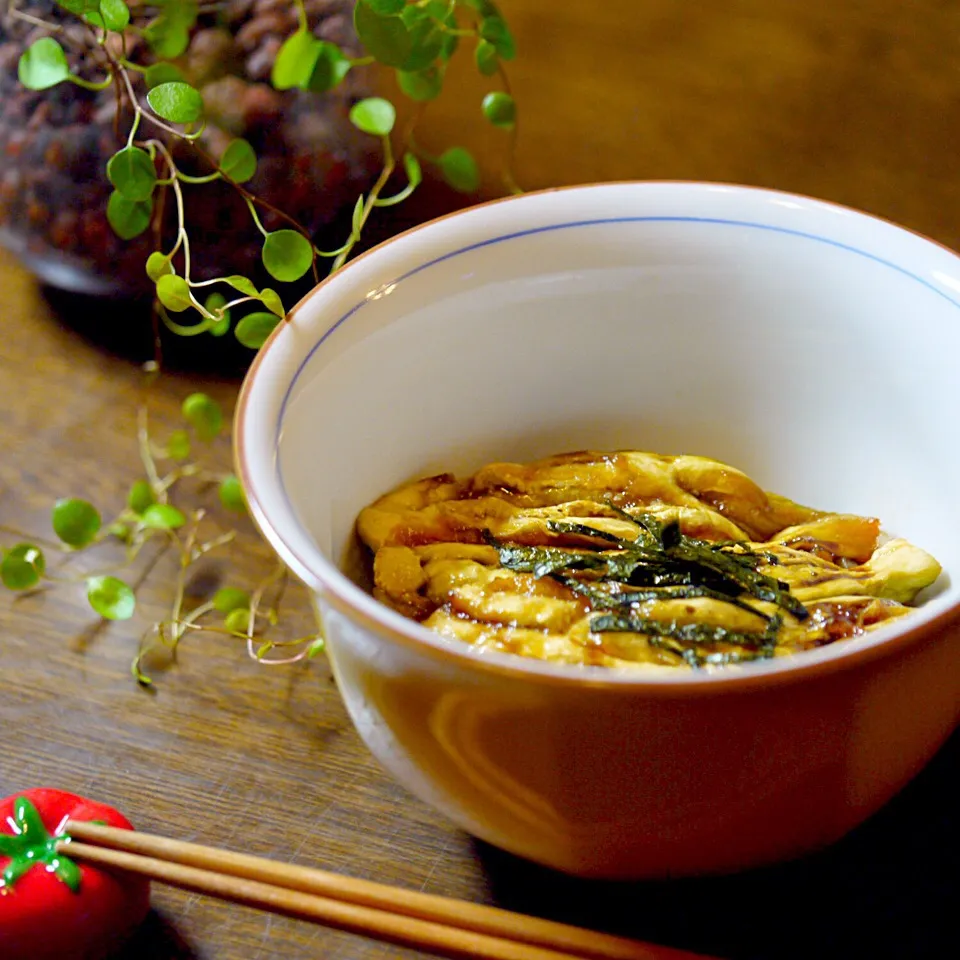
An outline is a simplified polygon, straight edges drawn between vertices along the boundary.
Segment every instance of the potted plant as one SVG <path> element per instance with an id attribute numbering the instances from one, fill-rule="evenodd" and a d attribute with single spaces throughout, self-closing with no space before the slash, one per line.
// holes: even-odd
<path id="1" fill-rule="evenodd" d="M 200 5 L 193 0 L 4 0 L 0 9 L 0 152 L 6 157 L 0 177 L 0 242 L 14 249 L 41 278 L 57 286 L 102 295 L 156 295 L 159 322 L 180 336 L 234 334 L 247 347 L 255 347 L 305 287 L 350 256 L 376 210 L 405 201 L 421 182 L 424 157 L 414 145 L 415 121 L 397 136 L 394 104 L 371 94 L 370 65 L 393 69 L 404 95 L 421 105 L 441 94 L 447 62 L 468 41 L 478 69 L 494 86 L 481 108 L 495 126 L 512 129 L 516 112 L 501 65 L 515 54 L 512 36 L 491 0 L 228 0 Z M 477 165 L 468 151 L 456 146 L 429 160 L 453 188 L 470 193 L 479 184 Z"/>

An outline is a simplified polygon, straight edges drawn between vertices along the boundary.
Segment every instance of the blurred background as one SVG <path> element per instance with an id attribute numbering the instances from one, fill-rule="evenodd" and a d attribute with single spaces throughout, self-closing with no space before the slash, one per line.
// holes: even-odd
<path id="1" fill-rule="evenodd" d="M 499 0 L 517 39 L 518 55 L 508 68 L 520 111 L 516 177 L 525 189 L 588 181 L 624 179 L 702 179 L 768 186 L 842 202 L 897 221 L 955 247 L 960 246 L 960 177 L 956 158 L 960 135 L 960 4 L 953 0 L 715 0 L 709 3 L 682 3 L 675 0 L 607 0 L 600 2 Z M 427 148 L 461 141 L 476 150 L 487 175 L 486 193 L 497 192 L 496 169 L 505 141 L 476 121 L 485 85 L 467 58 L 455 57 L 445 95 L 425 113 L 420 140 Z"/>
<path id="2" fill-rule="evenodd" d="M 497 0 L 516 39 L 517 57 L 506 66 L 519 111 L 513 173 L 524 190 L 588 182 L 634 179 L 704 180 L 759 185 L 827 199 L 880 215 L 960 250 L 960 178 L 955 169 L 955 146 L 960 144 L 960 2 L 952 0 L 716 0 L 697 3 L 672 0 Z M 143 360 L 153 356 L 152 287 L 142 267 L 156 240 L 148 233 L 122 243 L 107 222 L 106 161 L 118 147 L 113 90 L 92 93 L 66 83 L 35 94 L 18 82 L 17 59 L 36 31 L 34 23 L 6 14 L 18 6 L 48 17 L 56 10 L 53 0 L 0 0 L 0 244 L 15 252 L 47 285 L 53 312 L 94 340 Z M 376 141 L 352 128 L 347 113 L 354 101 L 379 90 L 400 108 L 397 137 L 419 107 L 398 91 L 393 69 L 352 70 L 346 82 L 327 95 L 271 88 L 271 65 L 298 20 L 292 0 L 220 0 L 208 6 L 179 65 L 203 93 L 208 120 L 206 148 L 218 156 L 235 135 L 251 141 L 259 161 L 250 190 L 302 222 L 324 249 L 335 249 L 349 233 L 354 199 L 369 188 L 380 166 Z M 504 194 L 501 172 L 512 138 L 483 119 L 480 101 L 500 83 L 476 72 L 472 41 L 466 39 L 450 63 L 441 97 L 426 105 L 415 134 L 424 156 L 462 145 L 475 152 L 484 178 L 479 200 Z M 261 239 L 242 200 L 227 185 L 207 185 L 196 203 L 187 189 L 194 272 L 199 279 L 240 272 L 262 286 L 274 282 L 261 269 Z M 418 223 L 478 201 L 444 186 L 428 162 L 425 182 L 407 202 L 377 211 L 367 224 L 357 252 Z M 230 338 L 164 336 L 165 363 L 243 372 L 251 354 Z M 354 0 L 305 0 L 312 32 L 360 55 L 352 27 Z M 281 291 L 289 306 L 314 284 L 310 275 Z M 78 58 L 73 66 L 99 78 L 95 58 Z M 130 301 L 136 301 L 139 322 L 128 322 Z M 165 227 L 172 241 L 170 206 Z"/>

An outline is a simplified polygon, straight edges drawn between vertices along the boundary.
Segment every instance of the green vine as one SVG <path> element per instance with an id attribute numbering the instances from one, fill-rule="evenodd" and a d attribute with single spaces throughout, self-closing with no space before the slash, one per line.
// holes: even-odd
<path id="1" fill-rule="evenodd" d="M 91 610 L 106 621 L 130 620 L 137 610 L 137 585 L 115 575 L 134 563 L 147 546 L 156 545 L 158 556 L 173 551 L 177 568 L 169 614 L 162 621 L 152 624 L 141 637 L 130 671 L 146 687 L 153 682 L 144 669 L 145 658 L 159 646 L 173 652 L 188 633 L 202 631 L 244 641 L 252 657 L 264 663 L 286 663 L 313 657 L 324 649 L 323 638 L 317 633 L 291 639 L 272 639 L 269 632 L 280 623 L 280 608 L 290 575 L 280 563 L 250 592 L 231 585 L 199 599 L 188 596 L 188 587 L 200 561 L 234 543 L 238 531 L 216 532 L 210 522 L 211 508 L 239 515 L 246 514 L 246 501 L 237 476 L 211 471 L 193 451 L 207 446 L 224 432 L 224 417 L 220 405 L 204 393 L 193 393 L 182 404 L 184 427 L 172 431 L 161 446 L 151 436 L 146 408 L 139 411 L 138 443 L 143 475 L 130 485 L 123 508 L 107 523 L 94 505 L 80 498 L 63 498 L 54 503 L 50 520 L 57 543 L 46 551 L 37 543 L 25 540 L 2 551 L 0 580 L 7 589 L 23 593 L 80 582 Z M 111 544 L 122 546 L 122 562 L 79 578 L 64 574 L 72 555 Z M 176 504 L 182 487 L 189 481 L 210 504 L 189 509 Z M 47 555 L 51 551 L 64 558 L 51 570 Z M 287 651 L 281 658 L 268 656 L 277 648 Z"/>
<path id="2" fill-rule="evenodd" d="M 335 250 L 321 250 L 304 226 L 242 186 L 254 177 L 259 159 L 249 141 L 234 138 L 218 158 L 211 157 L 198 142 L 204 130 L 204 103 L 200 91 L 186 80 L 175 62 L 186 50 L 200 10 L 194 0 L 158 0 L 147 9 L 121 0 L 54 0 L 59 7 L 85 22 L 99 58 L 103 79 L 91 81 L 72 74 L 65 50 L 53 35 L 37 39 L 21 54 L 18 79 L 28 88 L 41 91 L 65 82 L 100 91 L 112 85 L 133 116 L 121 147 L 109 160 L 105 171 L 113 188 L 107 207 L 108 222 L 121 239 L 131 240 L 158 224 L 168 190 L 173 197 L 177 229 L 171 246 L 150 253 L 145 270 L 155 286 L 157 312 L 166 326 L 178 335 L 225 334 L 230 327 L 241 344 L 256 350 L 287 313 L 281 295 L 271 288 L 258 289 L 249 277 L 227 274 L 200 281 L 192 276 L 189 219 L 182 185 L 226 181 L 244 198 L 254 228 L 262 235 L 261 260 L 266 272 L 279 283 L 292 283 L 311 273 L 319 281 L 321 261 L 329 261 L 331 272 L 342 266 L 356 246 L 373 211 L 406 200 L 422 182 L 422 161 L 433 164 L 448 184 L 467 194 L 478 190 L 481 172 L 468 149 L 454 145 L 437 156 L 427 155 L 415 145 L 416 124 L 428 102 L 440 96 L 448 64 L 462 42 L 472 42 L 476 69 L 500 85 L 481 99 L 478 111 L 491 125 L 510 134 L 503 178 L 507 190 L 519 192 L 510 167 L 518 115 L 503 64 L 515 56 L 515 42 L 497 6 L 490 0 L 355 0 L 355 31 L 369 55 L 351 59 L 337 44 L 314 37 L 302 0 L 294 0 L 299 24 L 276 51 L 270 82 L 279 91 L 296 89 L 321 95 L 335 89 L 354 68 L 374 63 L 393 69 L 403 95 L 420 105 L 407 129 L 397 132 L 395 105 L 383 97 L 369 97 L 354 104 L 348 118 L 357 129 L 379 141 L 383 167 L 367 193 L 356 197 L 349 233 Z M 208 173 L 193 176 L 181 169 L 161 134 L 189 147 Z M 147 66 L 125 56 L 128 35 L 142 36 L 156 59 Z M 268 210 L 286 223 L 281 229 L 267 230 L 261 221 L 260 210 Z M 391 196 L 383 193 L 400 168 L 406 184 Z M 170 315 L 187 312 L 199 316 L 196 322 L 178 323 Z M 234 323 L 234 309 L 257 307 Z M 13 14 L 43 21 L 15 9 Z"/>

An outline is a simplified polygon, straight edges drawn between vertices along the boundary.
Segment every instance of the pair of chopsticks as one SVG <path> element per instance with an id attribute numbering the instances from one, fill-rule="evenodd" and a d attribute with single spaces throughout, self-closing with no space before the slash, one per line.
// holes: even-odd
<path id="1" fill-rule="evenodd" d="M 342 875 L 142 833 L 69 820 L 64 829 L 69 838 L 58 845 L 58 851 L 78 861 L 134 873 L 190 891 L 384 941 L 419 949 L 445 957 L 483 960 L 708 960 L 687 952 L 638 942 L 500 909 L 384 885 Z"/>

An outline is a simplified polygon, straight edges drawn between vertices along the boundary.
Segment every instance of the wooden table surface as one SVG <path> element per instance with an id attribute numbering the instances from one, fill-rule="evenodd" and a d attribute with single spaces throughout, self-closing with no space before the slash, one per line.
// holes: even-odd
<path id="1" fill-rule="evenodd" d="M 35 785 L 54 785 L 115 803 L 142 829 L 571 921 L 730 958 L 945 957 L 960 951 L 956 912 L 960 842 L 954 776 L 960 752 L 957 735 L 903 794 L 845 841 L 801 862 L 731 878 L 620 885 L 583 883 L 546 872 L 472 840 L 392 783 L 372 760 L 349 723 L 323 658 L 290 668 L 264 668 L 223 637 L 189 638 L 149 693 L 133 682 L 128 669 L 140 632 L 169 605 L 170 571 L 160 567 L 144 586 L 137 619 L 99 629 L 76 585 L 17 599 L 0 593 L 0 795 Z M 518 170 L 528 186 L 628 176 L 699 177 L 761 182 L 856 203 L 955 243 L 960 237 L 954 149 L 960 98 L 942 93 L 956 83 L 955 53 L 937 61 L 930 49 L 960 43 L 956 10 L 941 2 L 844 4 L 828 22 L 806 4 L 771 5 L 747 0 L 704 6 L 694 23 L 667 0 L 625 4 L 565 4 L 547 16 L 534 0 L 505 0 L 526 58 L 516 66 L 517 88 L 528 114 Z M 29 275 L 0 251 L 0 543 L 50 538 L 49 507 L 57 496 L 86 495 L 107 514 L 119 508 L 138 470 L 134 410 L 144 396 L 138 366 L 102 351 L 62 325 Z M 415 953 L 157 887 L 154 914 L 125 956 L 131 960 L 277 960 L 413 957 Z M 250 585 L 272 561 L 249 525 L 229 559 L 210 562 L 209 576 Z M 178 405 L 199 379 L 165 375 L 146 397 L 158 434 L 177 426 Z M 454 105 L 434 110 L 426 141 L 465 126 Z M 207 380 L 203 387 L 230 406 L 237 384 Z M 290 630 L 308 619 L 302 594 Z M 213 454 L 222 469 L 230 468 L 225 442 Z M 555 57 L 566 64 L 562 88 L 558 86 Z M 74 569 L 93 569 L 95 562 L 77 559 Z"/>
<path id="2" fill-rule="evenodd" d="M 305 666 L 267 668 L 250 661 L 241 648 L 218 636 L 184 640 L 176 666 L 157 675 L 154 692 L 138 689 L 128 669 L 141 630 L 167 608 L 172 577 L 161 569 L 146 584 L 137 619 L 98 630 L 78 587 L 67 586 L 14 601 L 0 594 L 0 796 L 33 785 L 54 785 L 116 804 L 142 829 L 392 883 L 578 922 L 730 958 L 831 958 L 870 957 L 934 957 L 945 943 L 959 944 L 954 916 L 960 839 L 953 774 L 960 756 L 960 738 L 955 736 L 930 767 L 890 806 L 840 845 L 800 863 L 728 879 L 626 885 L 584 884 L 548 873 L 474 842 L 391 782 L 371 759 L 349 723 L 323 657 Z M 128 484 L 137 474 L 134 411 L 141 396 L 139 368 L 89 345 L 59 323 L 30 276 L 0 252 L 0 450 L 0 538 L 9 547 L 18 532 L 49 540 L 49 506 L 59 495 L 89 495 L 105 514 L 120 509 Z M 154 895 L 155 915 L 125 956 L 131 960 L 248 960 L 414 956 L 411 952 L 158 887 Z M 269 554 L 247 526 L 228 564 L 211 562 L 210 576 L 249 585 L 269 567 Z M 176 425 L 179 402 L 198 382 L 170 375 L 151 388 L 148 403 L 159 436 Z M 209 382 L 204 386 L 229 405 L 236 387 Z M 230 467 L 224 444 L 215 453 L 223 470 Z M 81 571 L 96 564 L 77 558 Z"/>

